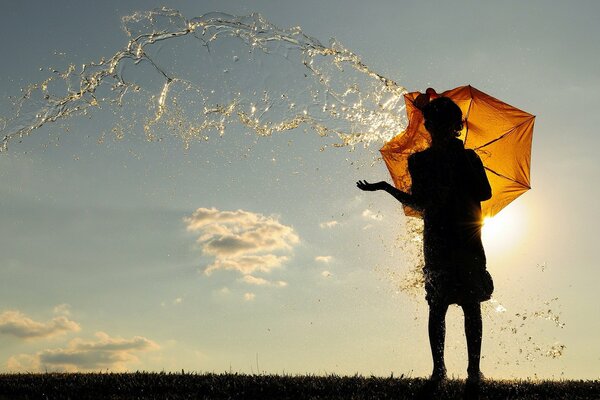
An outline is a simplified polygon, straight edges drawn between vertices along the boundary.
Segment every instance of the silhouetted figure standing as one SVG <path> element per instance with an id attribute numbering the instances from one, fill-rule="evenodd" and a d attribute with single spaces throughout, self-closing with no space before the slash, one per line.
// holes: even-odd
<path id="1" fill-rule="evenodd" d="M 468 354 L 468 385 L 477 386 L 481 380 L 480 361 L 482 326 L 480 302 L 490 299 L 493 289 L 492 279 L 486 269 L 486 260 L 481 238 L 482 217 L 480 202 L 491 198 L 491 189 L 481 161 L 474 151 L 465 149 L 462 141 L 457 138 L 462 127 L 462 113 L 459 107 L 447 97 L 438 97 L 422 107 L 426 126 L 432 140 L 430 148 L 410 156 L 408 166 L 412 182 L 411 193 L 402 192 L 386 182 L 370 183 L 363 181 L 357 182 L 358 188 L 366 191 L 385 190 L 402 203 L 423 212 L 424 223 L 424 268 L 426 296 L 429 306 L 429 320 L 428 327 L 433 363 L 432 382 L 439 382 L 446 378 L 446 369 L 444 361 L 445 317 L 449 304 L 459 304 L 464 311 Z"/>

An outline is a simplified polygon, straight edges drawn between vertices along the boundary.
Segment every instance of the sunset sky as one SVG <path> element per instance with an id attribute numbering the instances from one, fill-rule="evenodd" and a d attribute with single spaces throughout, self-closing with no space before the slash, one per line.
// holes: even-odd
<path id="1" fill-rule="evenodd" d="M 423 293 L 401 287 L 415 260 L 408 223 L 396 201 L 384 193 L 363 193 L 355 187 L 356 180 L 390 180 L 384 163 L 373 161 L 382 142 L 353 149 L 332 147 L 336 140 L 298 129 L 261 139 L 241 126 L 230 126 L 223 137 L 193 141 L 188 150 L 177 140 L 150 143 L 139 137 L 115 138 L 109 113 L 91 113 L 63 124 L 47 125 L 26 139 L 9 143 L 8 151 L 0 154 L 0 371 L 119 370 L 390 375 L 426 376 L 431 366 L 426 329 L 427 309 Z M 326 44 L 333 36 L 372 69 L 412 91 L 433 87 L 440 91 L 468 84 L 536 116 L 531 165 L 531 189 L 492 220 L 483 235 L 490 270 L 496 285 L 493 301 L 484 306 L 483 373 L 490 378 L 600 378 L 600 302 L 598 258 L 600 177 L 597 95 L 600 91 L 599 3 L 595 1 L 424 2 L 392 1 L 154 1 L 31 1 L 4 3 L 0 18 L 0 69 L 1 117 L 10 110 L 8 96 L 19 96 L 21 88 L 49 77 L 51 67 L 60 69 L 109 57 L 128 43 L 120 17 L 163 5 L 178 10 L 189 19 L 215 10 L 239 16 L 257 12 L 281 28 L 300 26 L 304 32 Z M 460 308 L 454 307 L 448 312 L 447 361 L 450 376 L 466 376 L 466 353 Z"/>

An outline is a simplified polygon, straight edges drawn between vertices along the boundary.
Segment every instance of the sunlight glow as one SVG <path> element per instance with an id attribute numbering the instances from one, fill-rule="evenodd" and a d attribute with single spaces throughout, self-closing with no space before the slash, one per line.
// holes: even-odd
<path id="1" fill-rule="evenodd" d="M 482 231 L 482 239 L 487 250 L 496 251 L 504 251 L 514 247 L 519 243 L 524 229 L 524 223 L 522 213 L 520 208 L 516 207 L 511 204 L 494 217 L 488 217 L 484 219 L 484 223 Z"/>

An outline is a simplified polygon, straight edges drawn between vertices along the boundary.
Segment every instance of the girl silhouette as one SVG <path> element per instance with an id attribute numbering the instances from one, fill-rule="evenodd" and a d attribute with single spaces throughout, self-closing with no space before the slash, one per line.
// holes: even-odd
<path id="1" fill-rule="evenodd" d="M 428 330 L 433 361 L 432 382 L 440 382 L 447 377 L 444 360 L 445 318 L 449 304 L 458 304 L 464 311 L 468 356 L 468 384 L 478 386 L 481 379 L 480 364 L 482 325 L 480 302 L 490 299 L 493 289 L 493 282 L 486 268 L 486 258 L 481 239 L 482 216 L 480 202 L 491 198 L 491 189 L 481 161 L 475 152 L 464 148 L 463 143 L 458 137 L 462 127 L 462 111 L 450 98 L 439 97 L 429 102 L 427 94 L 419 96 L 414 103 L 421 104 L 426 128 L 432 139 L 429 149 L 410 155 L 408 166 L 412 181 L 411 193 L 402 192 L 386 182 L 370 183 L 363 181 L 357 181 L 358 188 L 365 191 L 384 190 L 404 204 L 423 212 L 424 230 L 423 235 L 425 264 L 424 268 L 426 297 L 429 307 Z"/>

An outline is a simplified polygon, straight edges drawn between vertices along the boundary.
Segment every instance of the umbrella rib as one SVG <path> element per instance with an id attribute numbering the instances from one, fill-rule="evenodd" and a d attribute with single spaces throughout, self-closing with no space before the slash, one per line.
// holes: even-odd
<path id="1" fill-rule="evenodd" d="M 507 132 L 499 137 L 488 142 L 478 147 L 474 148 L 473 149 L 473 150 L 477 150 L 487 146 L 494 143 L 499 140 L 500 140 L 513 132 L 522 125 L 529 122 L 531 118 L 517 125 L 512 128 Z M 534 118 L 536 117 L 531 117 Z"/>
<path id="2" fill-rule="evenodd" d="M 506 179 L 510 181 L 521 185 L 528 189 L 532 189 L 531 188 L 528 184 L 524 184 L 524 183 L 517 180 L 513 178 L 510 178 L 493 170 L 489 168 L 484 166 L 484 169 L 494 174 L 499 177 Z"/>
<path id="3" fill-rule="evenodd" d="M 469 106 L 466 113 L 465 120 L 465 134 L 464 143 L 466 143 L 468 138 L 469 128 L 468 116 L 469 116 L 472 104 L 473 104 L 473 99 L 472 88 L 469 84 L 469 89 L 471 97 L 470 101 L 469 102 Z"/>

